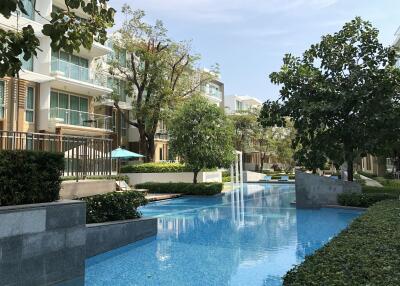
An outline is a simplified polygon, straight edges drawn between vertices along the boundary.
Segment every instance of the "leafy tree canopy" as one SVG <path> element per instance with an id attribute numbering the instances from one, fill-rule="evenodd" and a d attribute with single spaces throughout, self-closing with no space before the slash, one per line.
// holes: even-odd
<path id="1" fill-rule="evenodd" d="M 331 35 L 323 36 L 320 42 L 313 45 L 303 53 L 303 57 L 297 57 L 290 54 L 285 55 L 280 71 L 272 73 L 270 77 L 272 82 L 281 86 L 279 114 L 290 117 L 294 123 L 298 136 L 296 143 L 309 150 L 317 150 L 316 157 L 326 156 L 335 161 L 348 163 L 349 180 L 353 179 L 353 162 L 361 153 L 366 152 L 374 153 L 380 146 L 379 142 L 389 133 L 397 129 L 400 121 L 398 117 L 400 72 L 396 65 L 396 51 L 391 47 L 385 47 L 378 41 L 378 30 L 369 23 L 358 17 L 350 22 L 345 24 L 341 30 Z M 279 104 L 267 104 L 266 108 L 276 108 Z M 262 120 L 268 120 L 264 113 Z"/>
<path id="2" fill-rule="evenodd" d="M 232 139 L 233 137 L 233 132 L 231 124 L 219 107 L 208 102 L 208 100 L 201 96 L 194 96 L 185 102 L 176 112 L 172 120 L 170 130 L 170 143 L 173 153 L 181 158 L 187 165 L 191 167 L 194 173 L 194 183 L 197 183 L 197 175 L 200 170 L 204 168 L 228 167 L 234 159 L 234 151 Z"/>
<path id="3" fill-rule="evenodd" d="M 200 92 L 200 86 L 214 79 L 218 70 L 207 72 L 200 71 L 196 66 L 200 56 L 192 53 L 190 42 L 176 42 L 168 37 L 167 30 L 161 21 L 157 20 L 154 24 L 147 23 L 144 19 L 145 13 L 141 10 L 134 10 L 126 4 L 122 10 L 126 19 L 120 28 L 112 39 L 116 57 L 109 62 L 111 73 L 125 80 L 128 84 L 128 95 L 133 97 L 132 111 L 135 121 L 128 120 L 128 123 L 137 128 L 140 136 L 140 152 L 145 155 L 147 161 L 152 161 L 154 153 L 154 138 L 159 121 L 165 119 L 169 110 L 186 97 L 192 96 Z M 121 64 L 121 59 L 126 57 L 127 65 Z M 114 98 L 116 108 L 119 109 L 118 98 Z"/>

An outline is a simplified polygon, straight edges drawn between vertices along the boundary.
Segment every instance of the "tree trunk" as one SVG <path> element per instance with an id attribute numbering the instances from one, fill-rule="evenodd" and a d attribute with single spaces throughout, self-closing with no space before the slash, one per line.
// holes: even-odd
<path id="1" fill-rule="evenodd" d="M 265 155 L 261 154 L 259 155 L 261 155 L 260 158 L 260 172 L 262 173 L 263 172 L 263 168 L 265 157 Z"/>
<path id="2" fill-rule="evenodd" d="M 147 139 L 148 157 L 149 162 L 154 162 L 155 158 L 154 159 L 155 151 L 155 147 L 154 136 L 150 135 Z"/>
<path id="3" fill-rule="evenodd" d="M 197 178 L 199 171 L 200 170 L 193 170 L 194 175 L 193 180 L 193 184 L 197 184 Z"/>
<path id="4" fill-rule="evenodd" d="M 353 163 L 354 163 L 352 159 L 348 159 L 350 160 L 347 160 L 347 166 L 348 164 L 347 168 L 348 176 L 348 181 L 353 181 L 353 172 L 354 174 Z"/>

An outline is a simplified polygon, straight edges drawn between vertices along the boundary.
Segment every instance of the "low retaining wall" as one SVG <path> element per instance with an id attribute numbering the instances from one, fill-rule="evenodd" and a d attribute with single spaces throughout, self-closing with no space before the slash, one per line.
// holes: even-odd
<path id="1" fill-rule="evenodd" d="M 73 199 L 91 196 L 99 194 L 103 194 L 111 192 L 116 190 L 116 185 L 115 180 L 81 180 L 77 182 L 75 181 L 63 181 L 61 185 L 60 196 L 61 199 Z"/>
<path id="2" fill-rule="evenodd" d="M 333 205 L 337 204 L 337 195 L 341 193 L 361 192 L 361 187 L 358 183 L 339 180 L 328 177 L 320 176 L 296 171 L 295 179 L 296 193 L 296 207 L 303 208 L 319 208 L 325 205 Z"/>
<path id="3" fill-rule="evenodd" d="M 255 172 L 251 171 L 244 171 L 243 174 L 243 181 L 246 182 L 257 182 L 264 179 L 265 178 L 265 174 Z"/>
<path id="4" fill-rule="evenodd" d="M 61 201 L 57 202 L 27 205 L 0 207 L 0 285 L 47 285 L 74 280 L 75 285 L 84 285 L 86 232 L 85 223 L 86 218 L 84 202 L 76 201 Z"/>
<path id="5" fill-rule="evenodd" d="M 175 182 L 192 183 L 193 181 L 193 176 L 194 176 L 192 172 L 182 172 L 180 173 L 128 173 L 122 174 L 129 177 L 129 184 L 133 185 L 150 182 L 165 183 L 171 182 Z M 214 172 L 200 172 L 198 175 L 198 182 L 222 182 L 222 171 L 216 171 Z"/>
<path id="6" fill-rule="evenodd" d="M 140 218 L 141 219 L 92 224 L 88 224 L 87 227 L 86 238 L 87 242 L 86 249 L 86 257 L 91 257 L 96 255 L 134 242 L 157 234 L 157 218 Z"/>

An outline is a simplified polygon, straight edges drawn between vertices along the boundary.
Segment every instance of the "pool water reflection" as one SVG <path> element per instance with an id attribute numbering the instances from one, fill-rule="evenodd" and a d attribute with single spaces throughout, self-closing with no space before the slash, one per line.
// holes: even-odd
<path id="1" fill-rule="evenodd" d="M 318 249 L 359 215 L 359 211 L 336 209 L 298 210 L 289 204 L 295 199 L 294 185 L 273 184 L 247 184 L 233 192 L 215 197 L 200 198 L 196 197 L 188 197 L 149 204 L 141 209 L 144 216 L 158 216 L 158 234 L 156 238 L 147 239 L 89 259 L 86 264 L 86 285 L 225 285 L 282 285 L 281 277 L 291 268 L 302 261 L 305 256 Z"/>

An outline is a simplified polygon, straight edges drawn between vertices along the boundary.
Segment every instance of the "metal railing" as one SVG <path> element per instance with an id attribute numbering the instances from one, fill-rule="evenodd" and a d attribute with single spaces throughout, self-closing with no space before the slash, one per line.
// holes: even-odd
<path id="1" fill-rule="evenodd" d="M 63 176 L 72 176 L 77 178 L 75 179 L 84 178 L 87 176 L 110 176 L 112 167 L 111 162 L 112 140 L 103 138 L 62 135 L 43 133 L 17 132 L 0 130 L 0 150 L 25 150 L 42 151 L 63 153 L 65 160 Z"/>
<path id="2" fill-rule="evenodd" d="M 49 118 L 57 121 L 58 123 L 72 125 L 88 127 L 104 129 L 110 131 L 112 130 L 112 116 L 109 116 L 81 111 L 59 108 L 50 108 Z"/>

